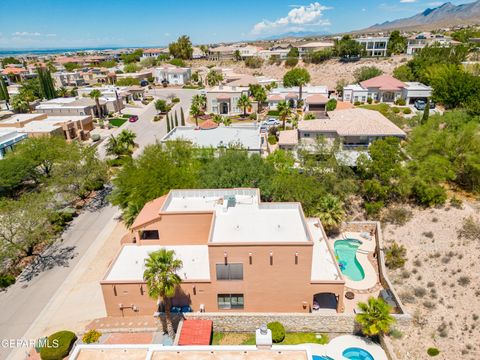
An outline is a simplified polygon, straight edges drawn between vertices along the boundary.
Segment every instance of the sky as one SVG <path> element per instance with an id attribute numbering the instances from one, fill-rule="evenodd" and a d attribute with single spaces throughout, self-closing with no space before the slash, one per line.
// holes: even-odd
<path id="1" fill-rule="evenodd" d="M 18 0 L 12 1 L 0 0 L 0 49 L 101 47 L 128 46 L 163 46 L 173 41 L 179 36 L 185 34 L 189 36 L 194 44 L 204 44 L 259 39 L 288 32 L 309 31 L 335 33 L 351 31 L 386 21 L 411 16 L 427 8 L 441 5 L 444 1 L 426 0 L 321 0 L 317 1 L 279 0 L 118 0 Z M 455 5 L 472 1 L 470 0 L 451 0 Z"/>

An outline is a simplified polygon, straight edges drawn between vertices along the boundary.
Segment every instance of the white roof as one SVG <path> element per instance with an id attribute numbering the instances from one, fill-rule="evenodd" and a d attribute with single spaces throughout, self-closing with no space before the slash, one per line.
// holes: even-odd
<path id="1" fill-rule="evenodd" d="M 194 211 L 215 211 L 215 217 L 210 242 L 228 242 L 241 243 L 270 242 L 276 243 L 305 242 L 311 241 L 299 203 L 261 203 L 257 189 L 220 189 L 218 190 L 175 190 L 170 193 L 162 208 L 163 212 Z M 229 206 L 228 198 L 234 201 Z"/>
<path id="2" fill-rule="evenodd" d="M 237 144 L 241 145 L 243 148 L 251 150 L 261 150 L 261 138 L 259 128 L 243 126 L 220 126 L 213 129 L 205 130 L 195 129 L 195 127 L 185 126 L 180 126 L 175 128 L 162 139 L 162 142 L 181 139 L 192 142 L 194 145 L 205 148 L 210 147 L 215 148 L 224 147 Z"/>
<path id="3" fill-rule="evenodd" d="M 308 95 L 317 94 L 328 95 L 328 86 L 319 85 L 317 86 L 306 86 L 302 87 L 302 97 L 304 97 Z M 299 93 L 299 87 L 279 87 L 271 90 L 270 94 L 298 93 Z"/>
<path id="4" fill-rule="evenodd" d="M 124 246 L 105 278 L 108 281 L 142 281 L 145 268 L 145 260 L 149 254 L 162 248 L 175 251 L 176 258 L 182 260 L 183 265 L 177 274 L 184 280 L 210 280 L 210 275 L 208 245 L 184 245 L 172 246 L 150 245 L 131 245 Z"/>
<path id="5" fill-rule="evenodd" d="M 335 43 L 331 42 L 311 42 L 309 43 L 303 44 L 298 46 L 298 48 L 312 48 L 329 47 L 333 47 Z"/>
<path id="6" fill-rule="evenodd" d="M 327 244 L 327 240 L 318 224 L 319 224 L 319 220 L 315 218 L 309 218 L 307 221 L 308 227 L 313 237 L 313 243 L 314 241 L 312 257 L 311 281 L 332 280 L 341 280 L 341 276 L 335 264 L 335 260 Z"/>
<path id="7" fill-rule="evenodd" d="M 19 129 L 15 128 L 0 128 L 0 145 L 5 144 L 11 142 L 15 143 L 24 138 L 28 135 L 22 134 L 17 131 Z"/>
<path id="8" fill-rule="evenodd" d="M 5 119 L 0 121 L 1 124 L 13 124 L 17 123 L 36 119 L 41 118 L 45 116 L 45 114 L 40 114 L 31 113 L 27 114 L 15 114 Z"/>
<path id="9" fill-rule="evenodd" d="M 348 90 L 359 91 L 368 92 L 368 89 L 364 89 L 363 87 L 358 84 L 350 84 L 346 86 L 345 85 L 344 90 Z"/>
<path id="10" fill-rule="evenodd" d="M 432 89 L 431 87 L 419 82 L 405 82 L 405 88 L 408 90 L 424 90 L 431 91 Z"/>
<path id="11" fill-rule="evenodd" d="M 23 127 L 18 129 L 19 132 L 32 133 L 38 133 L 42 132 L 49 133 L 62 127 L 60 125 L 56 125 L 51 122 L 43 121 L 45 120 L 41 120 L 39 121 L 33 121 L 27 124 Z"/>

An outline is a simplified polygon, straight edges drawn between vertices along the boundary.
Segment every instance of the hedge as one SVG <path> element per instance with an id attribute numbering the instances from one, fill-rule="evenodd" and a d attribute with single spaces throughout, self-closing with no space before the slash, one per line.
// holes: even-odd
<path id="1" fill-rule="evenodd" d="M 11 285 L 15 283 L 16 279 L 15 276 L 14 276 L 10 274 L 0 274 L 0 289 L 2 289 L 6 288 Z"/>
<path id="2" fill-rule="evenodd" d="M 272 339 L 273 343 L 278 343 L 282 342 L 285 338 L 285 329 L 283 325 L 279 322 L 271 322 L 267 324 L 267 328 L 271 330 L 272 334 Z"/>
<path id="3" fill-rule="evenodd" d="M 42 347 L 40 351 L 40 356 L 42 360 L 61 360 L 66 357 L 69 353 L 74 344 L 78 337 L 74 333 L 70 331 L 64 330 L 53 334 L 48 337 L 48 346 Z"/>

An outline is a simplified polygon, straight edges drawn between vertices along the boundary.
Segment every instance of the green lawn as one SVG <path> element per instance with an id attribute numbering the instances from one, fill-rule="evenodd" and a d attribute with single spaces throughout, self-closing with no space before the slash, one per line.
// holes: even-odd
<path id="1" fill-rule="evenodd" d="M 255 334 L 230 333 L 214 332 L 212 339 L 212 345 L 255 345 Z M 320 338 L 317 338 L 315 333 L 288 333 L 287 331 L 285 338 L 282 342 L 276 345 L 293 345 L 307 343 L 312 343 L 325 344 L 329 342 L 329 338 L 326 334 L 322 334 Z"/>
<path id="2" fill-rule="evenodd" d="M 112 118 L 114 119 L 109 119 L 109 124 L 115 127 L 119 127 L 123 125 L 126 121 L 127 123 L 127 119 L 121 118 Z"/>

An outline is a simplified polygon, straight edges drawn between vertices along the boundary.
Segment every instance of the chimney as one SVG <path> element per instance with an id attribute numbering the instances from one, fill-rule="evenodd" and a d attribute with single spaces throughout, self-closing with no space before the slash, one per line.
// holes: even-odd
<path id="1" fill-rule="evenodd" d="M 271 330 L 267 328 L 268 327 L 264 324 L 260 326 L 260 328 L 256 330 L 256 345 L 258 349 L 270 349 L 272 346 L 272 335 Z"/>

